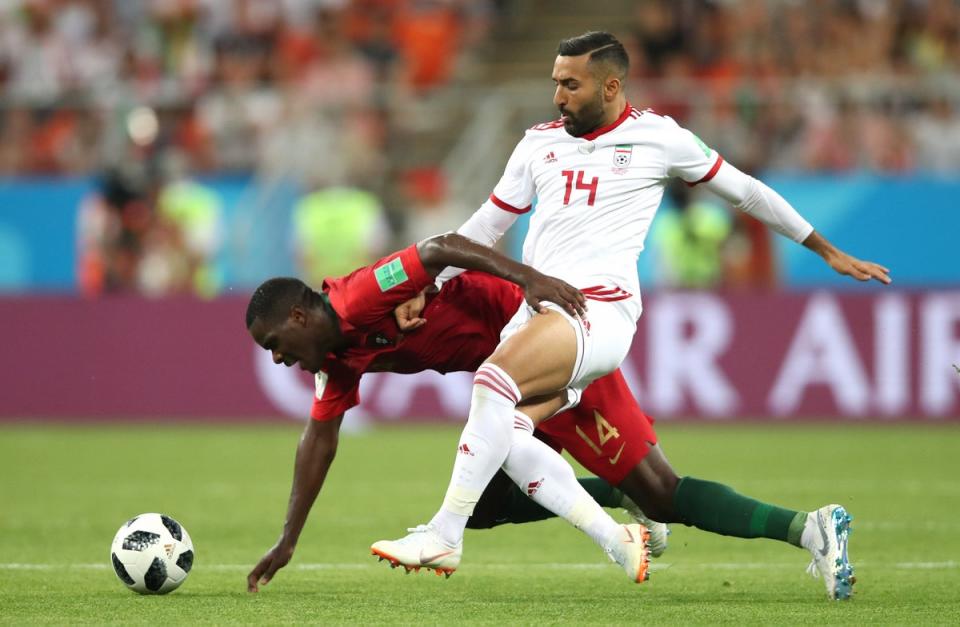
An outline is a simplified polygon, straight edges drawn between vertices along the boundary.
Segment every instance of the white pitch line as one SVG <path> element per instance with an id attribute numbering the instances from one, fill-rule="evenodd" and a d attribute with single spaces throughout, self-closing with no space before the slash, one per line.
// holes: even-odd
<path id="1" fill-rule="evenodd" d="M 752 562 L 684 562 L 672 563 L 656 561 L 651 564 L 652 570 L 656 571 L 674 568 L 694 568 L 700 570 L 757 570 L 802 568 L 802 564 L 795 562 L 778 562 L 774 563 Z M 607 568 L 612 564 L 599 563 L 502 563 L 470 564 L 467 568 L 474 571 L 493 570 L 510 570 L 518 568 L 548 570 L 599 570 Z M 99 563 L 53 564 L 48 563 L 0 563 L 0 570 L 59 570 L 66 569 L 89 570 L 106 570 L 111 568 L 111 564 Z M 366 570 L 383 567 L 375 562 L 369 563 L 310 563 L 292 564 L 285 570 L 317 571 L 334 570 Z M 938 562 L 902 562 L 891 565 L 894 569 L 917 570 L 951 570 L 960 568 L 960 562 L 950 560 Z M 252 566 L 248 564 L 205 564 L 200 561 L 197 565 L 199 569 L 216 571 L 247 572 Z M 855 562 L 855 566 L 867 566 L 868 561 Z"/>

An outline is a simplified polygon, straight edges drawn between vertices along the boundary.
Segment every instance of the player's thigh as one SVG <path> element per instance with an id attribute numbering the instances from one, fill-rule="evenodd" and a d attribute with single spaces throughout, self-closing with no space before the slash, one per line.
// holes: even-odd
<path id="1" fill-rule="evenodd" d="M 578 357 L 578 339 L 574 328 L 563 314 L 551 309 L 547 313 L 531 315 L 521 324 L 512 329 L 510 335 L 504 338 L 493 354 L 487 361 L 503 369 L 514 381 L 520 390 L 522 398 L 527 399 L 556 392 L 566 387 L 570 380 Z"/>
<path id="2" fill-rule="evenodd" d="M 563 389 L 549 394 L 535 397 L 521 401 L 517 406 L 517 410 L 525 414 L 536 425 L 541 423 L 566 407 L 569 403 L 569 396 L 567 390 Z"/>
<path id="3" fill-rule="evenodd" d="M 652 420 L 640 408 L 619 371 L 615 371 L 596 380 L 585 389 L 577 406 L 567 410 L 541 423 L 538 428 L 566 450 L 582 465 L 590 471 L 613 485 L 619 484 L 648 454 L 657 441 Z"/>

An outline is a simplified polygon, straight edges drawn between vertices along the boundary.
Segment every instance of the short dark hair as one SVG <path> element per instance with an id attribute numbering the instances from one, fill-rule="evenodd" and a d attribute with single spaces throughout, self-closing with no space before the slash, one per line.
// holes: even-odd
<path id="1" fill-rule="evenodd" d="M 246 311 L 246 325 L 249 330 L 257 319 L 270 323 L 277 321 L 288 313 L 291 307 L 298 304 L 310 307 L 313 301 L 313 290 L 299 279 L 290 277 L 275 277 L 263 282 L 252 294 Z"/>
<path id="2" fill-rule="evenodd" d="M 621 80 L 625 77 L 629 69 L 629 57 L 621 42 L 609 32 L 601 31 L 590 31 L 578 36 L 561 40 L 558 46 L 558 55 L 563 56 L 578 56 L 590 53 L 588 63 L 592 65 L 608 65 L 615 69 Z"/>

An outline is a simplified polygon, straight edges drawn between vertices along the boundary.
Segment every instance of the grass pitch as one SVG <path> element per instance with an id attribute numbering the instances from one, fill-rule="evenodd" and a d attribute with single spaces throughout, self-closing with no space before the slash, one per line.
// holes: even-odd
<path id="1" fill-rule="evenodd" d="M 834 501 L 845 504 L 855 517 L 851 546 L 858 582 L 854 599 L 847 603 L 827 602 L 821 582 L 806 575 L 807 553 L 773 541 L 724 538 L 675 525 L 669 550 L 655 564 L 651 581 L 636 587 L 583 535 L 557 520 L 467 533 L 464 565 L 449 581 L 425 572 L 408 576 L 368 556 L 371 541 L 402 535 L 406 527 L 426 521 L 440 502 L 448 480 L 458 428 L 398 428 L 342 437 L 339 456 L 303 535 L 295 560 L 256 596 L 245 592 L 245 574 L 276 538 L 282 525 L 299 425 L 247 427 L 226 424 L 218 427 L 164 426 L 0 426 L 0 623 L 333 623 L 743 623 L 960 623 L 960 429 L 954 426 L 662 426 L 659 430 L 665 450 L 678 472 L 725 482 L 745 493 L 790 507 L 809 509 Z M 133 514 L 157 510 L 178 518 L 194 537 L 196 567 L 182 588 L 166 597 L 141 597 L 125 589 L 109 567 L 109 544 L 116 529 Z"/>

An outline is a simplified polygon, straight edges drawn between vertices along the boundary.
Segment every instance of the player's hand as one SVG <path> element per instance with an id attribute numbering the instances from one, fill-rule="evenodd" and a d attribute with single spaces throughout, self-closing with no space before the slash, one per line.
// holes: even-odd
<path id="1" fill-rule="evenodd" d="M 259 591 L 259 585 L 266 585 L 273 577 L 278 570 L 288 564 L 293 555 L 295 547 L 279 542 L 267 552 L 248 575 L 247 579 L 248 591 L 254 593 Z"/>
<path id="2" fill-rule="evenodd" d="M 861 260 L 851 256 L 841 251 L 840 250 L 826 258 L 827 263 L 837 272 L 843 275 L 850 276 L 860 281 L 867 281 L 873 279 L 885 284 L 890 284 L 889 269 L 876 263 Z"/>
<path id="3" fill-rule="evenodd" d="M 573 317 L 583 317 L 586 312 L 586 300 L 583 294 L 578 289 L 559 279 L 545 275 L 534 270 L 530 269 L 529 276 L 524 278 L 522 284 L 525 294 L 525 301 L 539 313 L 546 313 L 548 309 L 541 302 L 548 301 L 561 306 Z"/>
<path id="4" fill-rule="evenodd" d="M 403 332 L 409 332 L 417 329 L 426 324 L 427 320 L 419 316 L 425 307 L 426 303 L 426 290 L 423 290 L 415 297 L 399 305 L 394 311 L 394 315 L 399 328 Z"/>

